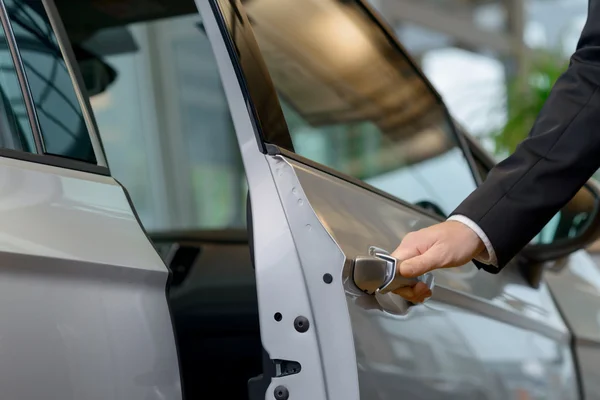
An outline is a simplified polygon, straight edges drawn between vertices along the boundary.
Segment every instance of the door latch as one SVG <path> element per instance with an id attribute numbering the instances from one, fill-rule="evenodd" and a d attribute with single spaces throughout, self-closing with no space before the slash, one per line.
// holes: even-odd
<path id="1" fill-rule="evenodd" d="M 399 261 L 384 250 L 373 246 L 369 248 L 369 255 L 365 256 L 358 256 L 354 259 L 353 272 L 353 276 L 354 282 L 359 289 L 368 294 L 385 294 L 402 287 L 411 287 L 415 285 L 419 282 L 424 282 L 431 291 L 434 285 L 434 278 L 432 274 L 428 273 L 416 278 L 409 278 L 401 276 L 397 271 L 397 265 Z"/>

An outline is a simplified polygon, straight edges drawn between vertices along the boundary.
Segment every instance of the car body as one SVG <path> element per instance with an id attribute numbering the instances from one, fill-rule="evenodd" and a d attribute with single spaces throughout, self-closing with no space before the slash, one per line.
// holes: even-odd
<path id="1" fill-rule="evenodd" d="M 478 271 L 474 264 L 432 273 L 433 298 L 424 304 L 412 305 L 373 282 L 376 294 L 365 293 L 355 271 L 364 259 L 379 269 L 382 258 L 409 232 L 437 223 L 481 181 L 494 163 L 450 117 L 444 103 L 380 18 L 362 1 L 223 0 L 171 1 L 5 0 L 0 3 L 5 68 L 0 69 L 4 104 L 0 171 L 0 287 L 5 296 L 0 304 L 0 390 L 6 399 L 170 399 L 213 397 L 261 399 L 589 399 L 600 398 L 598 382 L 600 281 L 595 264 L 582 248 L 595 238 L 598 225 L 598 191 L 592 183 L 582 190 L 578 207 L 568 207 L 514 262 L 497 275 Z"/>

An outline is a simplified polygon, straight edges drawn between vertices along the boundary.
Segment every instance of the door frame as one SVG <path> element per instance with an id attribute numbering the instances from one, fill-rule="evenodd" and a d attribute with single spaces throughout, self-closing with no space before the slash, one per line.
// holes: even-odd
<path id="1" fill-rule="evenodd" d="M 196 0 L 206 32 L 213 48 L 240 148 L 248 182 L 251 201 L 252 234 L 254 247 L 254 260 L 257 288 L 261 337 L 263 347 L 270 364 L 283 360 L 296 362 L 301 365 L 301 372 L 284 376 L 264 376 L 268 396 L 281 386 L 298 398 L 320 400 L 335 398 L 359 399 L 357 396 L 340 397 L 335 394 L 345 392 L 343 387 L 333 387 L 325 378 L 326 371 L 322 363 L 322 351 L 335 351 L 335 349 L 323 349 L 319 344 L 315 328 L 299 333 L 294 326 L 294 322 L 299 315 L 309 321 L 315 321 L 302 268 L 279 196 L 272 177 L 268 160 L 257 143 L 257 127 L 252 114 L 253 106 L 247 90 L 242 87 L 241 72 L 234 69 L 229 49 L 222 31 L 223 21 L 219 21 L 220 13 L 216 1 Z M 356 366 L 354 362 L 354 376 L 344 376 L 352 382 L 357 382 Z M 271 365 L 263 365 L 264 373 L 273 372 Z M 275 313 L 281 313 L 282 319 L 278 322 L 274 317 Z M 260 188 L 260 192 L 255 192 L 253 188 Z M 313 328 L 319 324 L 314 322 Z"/>

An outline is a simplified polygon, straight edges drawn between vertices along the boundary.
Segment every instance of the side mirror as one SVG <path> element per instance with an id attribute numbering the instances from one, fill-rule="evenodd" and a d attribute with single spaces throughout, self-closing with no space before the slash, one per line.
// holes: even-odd
<path id="1" fill-rule="evenodd" d="M 600 236 L 600 186 L 595 180 L 590 180 L 580 189 L 569 203 L 559 211 L 528 246 L 523 250 L 522 255 L 530 261 L 541 263 L 557 260 L 589 245 Z"/>
<path id="2" fill-rule="evenodd" d="M 423 200 L 423 201 L 416 202 L 415 205 L 431 212 L 445 219 L 446 218 L 448 217 L 440 207 L 436 204 L 432 202 L 427 200 Z"/>

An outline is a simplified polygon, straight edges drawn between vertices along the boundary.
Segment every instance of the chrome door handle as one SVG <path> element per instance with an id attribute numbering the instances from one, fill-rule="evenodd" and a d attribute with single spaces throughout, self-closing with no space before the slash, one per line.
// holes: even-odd
<path id="1" fill-rule="evenodd" d="M 413 286 L 420 282 L 424 282 L 431 291 L 434 285 L 434 278 L 432 274 L 428 273 L 416 278 L 406 278 L 397 273 L 397 264 L 400 261 L 390 255 L 387 251 L 374 247 L 370 247 L 368 256 L 358 256 L 354 259 L 353 272 L 353 278 L 356 285 L 359 289 L 368 294 L 385 294 L 402 287 Z"/>

